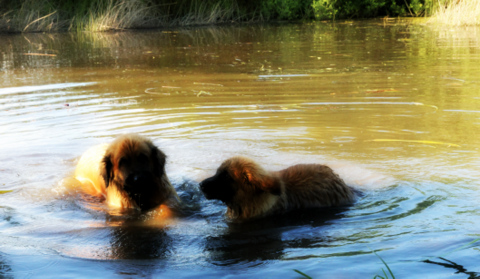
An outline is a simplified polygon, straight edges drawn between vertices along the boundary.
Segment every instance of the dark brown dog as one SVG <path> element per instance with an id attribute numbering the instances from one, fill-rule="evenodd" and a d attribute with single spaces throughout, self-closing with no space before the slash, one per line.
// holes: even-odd
<path id="1" fill-rule="evenodd" d="M 232 157 L 221 164 L 215 175 L 201 182 L 200 187 L 207 199 L 215 199 L 223 201 L 227 206 L 227 216 L 235 220 L 243 220 L 286 211 L 294 209 L 339 206 L 351 204 L 355 198 L 354 190 L 345 184 L 343 180 L 327 166 L 316 164 L 299 164 L 280 171 L 272 172 L 266 171 L 250 159 L 242 157 Z"/>
<path id="2" fill-rule="evenodd" d="M 135 134 L 127 134 L 119 137 L 110 144 L 95 146 L 83 154 L 77 166 L 74 177 L 81 182 L 83 191 L 91 195 L 104 198 L 109 206 L 120 208 L 133 208 L 143 210 L 152 209 L 163 204 L 170 208 L 178 205 L 180 201 L 176 191 L 170 183 L 165 171 L 166 156 L 148 138 Z"/>

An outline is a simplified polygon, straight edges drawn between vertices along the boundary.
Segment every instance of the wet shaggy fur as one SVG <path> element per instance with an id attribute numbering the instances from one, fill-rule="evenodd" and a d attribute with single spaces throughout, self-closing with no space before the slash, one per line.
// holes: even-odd
<path id="1" fill-rule="evenodd" d="M 75 172 L 75 178 L 81 182 L 83 190 L 88 194 L 99 197 L 104 198 L 108 205 L 117 208 L 131 208 L 143 210 L 152 209 L 162 204 L 172 207 L 177 206 L 179 202 L 179 197 L 170 182 L 165 172 L 166 155 L 148 139 L 136 134 L 127 134 L 119 137 L 109 144 L 94 146 L 82 155 Z"/>
<path id="2" fill-rule="evenodd" d="M 339 206 L 351 204 L 355 198 L 354 190 L 345 184 L 343 180 L 327 166 L 318 164 L 299 164 L 280 171 L 274 171 L 270 172 L 265 170 L 253 161 L 244 157 L 233 157 L 222 163 L 214 176 L 206 179 L 200 183 L 200 187 L 207 199 L 215 199 L 223 201 L 227 206 L 227 216 L 234 220 L 243 220 L 296 209 Z"/>

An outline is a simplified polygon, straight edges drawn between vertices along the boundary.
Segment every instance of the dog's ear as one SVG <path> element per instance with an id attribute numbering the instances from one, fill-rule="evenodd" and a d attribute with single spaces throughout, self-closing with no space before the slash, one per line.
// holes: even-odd
<path id="1" fill-rule="evenodd" d="M 154 170 L 158 171 L 156 172 L 160 177 L 164 174 L 165 170 L 166 156 L 162 151 L 155 146 L 153 145 L 150 146 L 151 152 L 151 156 L 153 163 Z"/>
<path id="2" fill-rule="evenodd" d="M 114 178 L 112 174 L 113 166 L 111 159 L 111 154 L 106 154 L 103 158 L 100 165 L 100 174 L 104 180 L 105 184 L 105 188 L 109 186 L 110 179 Z"/>
<path id="3" fill-rule="evenodd" d="M 266 192 L 268 192 L 274 195 L 281 195 L 281 181 L 279 177 L 273 175 L 261 173 L 256 173 L 248 169 L 244 169 L 243 175 L 245 182 L 253 186 L 256 190 L 260 190 Z"/>

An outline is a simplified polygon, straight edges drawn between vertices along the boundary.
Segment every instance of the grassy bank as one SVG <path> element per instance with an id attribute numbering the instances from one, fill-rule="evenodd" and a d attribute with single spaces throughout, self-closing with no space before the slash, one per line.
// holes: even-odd
<path id="1" fill-rule="evenodd" d="M 0 31 L 7 32 L 37 32 L 66 30 L 75 31 L 99 31 L 127 29 L 226 23 L 233 22 L 278 20 L 326 20 L 352 18 L 366 18 L 384 16 L 429 16 L 436 12 L 439 22 L 456 22 L 460 20 L 476 24 L 479 22 L 480 0 L 181 0 L 175 1 L 157 0 L 18 0 L 0 0 Z"/>
<path id="2" fill-rule="evenodd" d="M 213 1 L 191 0 L 166 1 L 152 0 L 81 0 L 77 1 L 71 0 L 66 1 L 56 0 L 21 0 L 17 2 L 0 0 L 0 31 L 15 32 L 35 32 L 67 30 L 72 31 L 96 31 L 119 30 L 137 28 L 149 28 L 174 25 L 188 25 L 217 23 L 246 20 L 248 19 L 241 15 L 239 7 L 236 0 L 217 0 Z"/>
<path id="3" fill-rule="evenodd" d="M 430 22 L 443 24 L 457 26 L 476 25 L 480 25 L 480 0 L 460 0 L 458 1 L 451 1 L 445 5 L 441 5 L 437 7 L 437 9 L 430 20 Z"/>

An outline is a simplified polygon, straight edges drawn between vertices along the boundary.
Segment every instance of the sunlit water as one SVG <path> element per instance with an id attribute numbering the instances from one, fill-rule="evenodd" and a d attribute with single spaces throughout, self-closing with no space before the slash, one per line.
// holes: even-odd
<path id="1" fill-rule="evenodd" d="M 479 143 L 476 136 L 480 125 L 480 28 L 458 29 L 379 20 L 353 22 L 201 28 L 182 30 L 89 34 L 33 34 L 0 36 L 0 247 L 0 276 L 21 278 L 40 277 L 189 277 L 290 278 L 301 277 L 294 268 L 315 278 L 371 278 L 387 269 L 375 252 L 384 260 L 397 278 L 462 278 L 480 276 L 480 224 L 480 176 Z M 193 208 L 175 223 L 162 227 L 148 222 L 148 216 L 113 216 L 99 201 L 61 188 L 61 180 L 72 175 L 79 156 L 90 146 L 112 140 L 115 136 L 127 132 L 138 132 L 151 138 L 168 155 L 167 172 L 180 195 Z M 245 224 L 231 224 L 224 218 L 225 207 L 219 202 L 207 201 L 198 189 L 198 181 L 211 175 L 222 160 L 235 155 L 250 156 L 269 169 L 276 170 L 298 163 L 321 163 L 330 165 L 350 184 L 365 193 L 353 206 L 331 210 L 312 210 L 273 217 Z"/>

